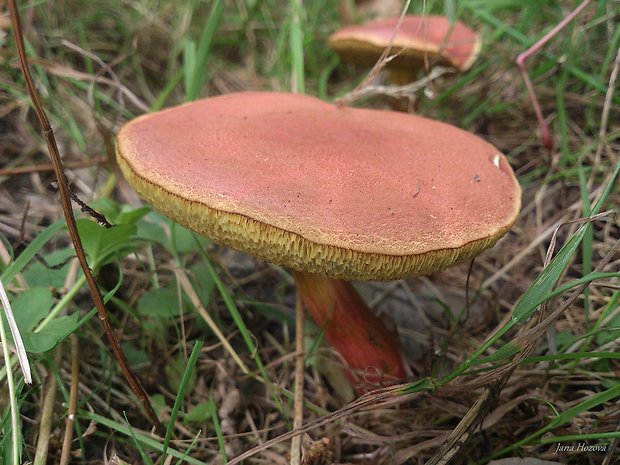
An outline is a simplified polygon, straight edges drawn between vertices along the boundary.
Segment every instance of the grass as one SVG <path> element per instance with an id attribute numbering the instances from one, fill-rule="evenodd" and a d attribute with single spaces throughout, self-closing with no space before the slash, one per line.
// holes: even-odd
<path id="1" fill-rule="evenodd" d="M 419 96 L 417 112 L 463 127 L 484 137 L 508 155 L 524 189 L 522 216 L 505 240 L 475 260 L 470 279 L 470 318 L 454 321 L 464 306 L 468 263 L 430 278 L 381 287 L 375 307 L 423 308 L 433 326 L 399 320 L 403 345 L 418 347 L 419 352 L 406 352 L 415 377 L 403 390 L 388 393 L 397 408 L 372 395 L 350 404 L 339 377 L 335 354 L 320 344 L 316 328 L 305 346 L 314 352 L 306 361 L 306 416 L 311 446 L 339 463 L 429 463 L 434 453 L 455 454 L 451 463 L 486 463 L 493 458 L 519 456 L 561 461 L 570 465 L 617 458 L 618 427 L 620 303 L 617 219 L 610 214 L 585 222 L 570 222 L 618 207 L 619 95 L 607 90 L 620 43 L 618 2 L 599 0 L 527 63 L 557 147 L 551 155 L 542 147 L 532 109 L 513 60 L 564 17 L 579 1 L 430 0 L 411 2 L 410 12 L 449 15 L 477 27 L 485 39 L 481 57 L 465 75 L 443 77 L 432 85 L 433 98 Z M 282 436 L 290 429 L 294 356 L 292 329 L 294 293 L 288 272 L 219 247 L 146 209 L 107 164 L 66 171 L 75 193 L 117 225 L 112 231 L 80 219 L 86 251 L 125 351 L 168 431 L 165 437 L 156 436 L 108 351 L 81 276 L 76 270 L 54 193 L 46 189 L 53 177 L 45 171 L 0 176 L 0 277 L 10 296 L 33 367 L 34 385 L 25 386 L 7 332 L 1 332 L 4 364 L 0 372 L 0 464 L 42 460 L 35 450 L 49 378 L 55 376 L 58 385 L 48 452 L 49 463 L 58 463 L 64 447 L 74 451 L 73 463 L 101 462 L 107 452 L 128 463 L 224 463 L 253 447 Z M 71 0 L 62 4 L 42 1 L 20 5 L 33 71 L 65 160 L 89 161 L 114 152 L 112 136 L 121 124 L 139 114 L 203 97 L 241 90 L 294 90 L 332 100 L 349 92 L 364 78 L 358 69 L 342 64 L 325 45 L 327 36 L 339 26 L 339 3 L 333 0 L 300 3 L 294 0 L 91 2 Z M 0 64 L 0 169 L 47 163 L 45 144 L 32 114 L 10 35 L 0 34 L 5 53 Z M 243 463 L 287 463 L 288 443 L 276 442 Z M 62 445 L 71 385 L 77 381 L 79 392 L 72 445 Z M 558 444 L 598 446 L 596 451 L 554 454 Z M 455 432 L 471 416 L 470 437 L 462 446 Z M 385 108 L 386 99 L 376 95 L 354 105 Z M 68 335 L 78 335 L 79 353 L 71 353 Z M 207 325 L 197 308 L 208 311 L 211 321 Z M 72 373 L 71 358 L 77 356 L 79 370 Z M 0 16 L 0 32 L 10 30 Z M 175 269 L 184 269 L 186 282 Z"/>

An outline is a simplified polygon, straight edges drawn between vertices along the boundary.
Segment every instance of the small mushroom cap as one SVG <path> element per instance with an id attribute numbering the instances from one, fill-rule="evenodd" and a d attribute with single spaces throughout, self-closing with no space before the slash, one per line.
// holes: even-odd
<path id="1" fill-rule="evenodd" d="M 411 16 L 404 17 L 400 27 L 393 40 L 391 54 L 397 55 L 387 66 L 392 68 L 411 69 L 420 69 L 426 57 L 429 61 L 453 67 L 461 71 L 467 71 L 476 59 L 481 47 L 481 37 L 458 20 L 452 24 L 443 16 Z M 367 66 L 373 65 L 390 42 L 400 18 L 391 18 L 342 28 L 329 37 L 329 47 L 340 55 L 343 60 Z"/>
<path id="2" fill-rule="evenodd" d="M 446 124 L 408 114 L 333 106 L 313 97 L 293 94 L 246 92 L 206 99 L 135 118 L 120 130 L 117 140 L 117 160 L 127 180 L 145 200 L 174 220 L 215 241 L 293 269 L 346 279 L 385 280 L 430 273 L 471 257 L 495 243 L 514 224 L 520 208 L 520 187 L 506 159 L 496 148 L 472 134 Z"/>

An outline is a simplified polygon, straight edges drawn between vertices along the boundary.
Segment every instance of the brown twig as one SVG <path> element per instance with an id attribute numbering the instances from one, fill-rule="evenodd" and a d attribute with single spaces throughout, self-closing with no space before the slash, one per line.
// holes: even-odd
<path id="1" fill-rule="evenodd" d="M 50 368 L 45 385 L 45 389 L 42 400 L 40 424 L 39 425 L 39 433 L 36 448 L 35 456 L 33 462 L 34 465 L 46 465 L 49 449 L 49 445 L 53 423 L 53 418 L 54 407 L 57 391 L 57 381 L 55 376 Z M 57 347 L 53 359 L 53 363 L 59 366 L 62 355 L 62 347 Z"/>
<path id="2" fill-rule="evenodd" d="M 60 465 L 68 465 L 71 457 L 71 446 L 73 435 L 73 431 L 74 419 L 77 408 L 79 376 L 78 351 L 79 351 L 79 338 L 74 334 L 70 335 L 71 349 L 71 380 L 69 400 L 69 404 L 67 412 L 60 463 Z"/>
<path id="3" fill-rule="evenodd" d="M 87 281 L 90 291 L 111 350 L 132 390 L 139 398 L 149 418 L 159 433 L 165 433 L 165 429 L 157 417 L 150 403 L 147 395 L 136 376 L 131 370 L 108 318 L 102 296 L 90 270 L 77 228 L 71 204 L 71 199 L 68 184 L 54 134 L 33 82 L 27 61 L 19 12 L 15 0 L 9 0 L 8 3 L 13 26 L 14 38 L 22 72 L 36 113 L 42 128 L 43 134 L 46 141 L 58 184 L 61 203 L 70 236 L 79 261 Z"/>
<path id="4" fill-rule="evenodd" d="M 0 169 L 0 176 L 6 176 L 23 174 L 27 174 L 35 172 L 41 172 L 54 171 L 54 167 L 52 163 L 44 163 L 40 164 L 29 166 Z M 65 161 L 63 164 L 64 168 L 69 169 L 76 169 L 99 165 L 107 162 L 107 157 L 98 157 L 91 160 L 83 160 Z"/>
<path id="5" fill-rule="evenodd" d="M 294 401 L 294 406 L 293 429 L 297 429 L 301 427 L 303 423 L 304 387 L 304 336 L 305 314 L 303 304 L 297 291 L 296 300 L 296 328 L 295 339 L 296 343 L 295 350 Z M 291 456 L 290 465 L 300 465 L 301 461 L 301 435 L 297 435 L 292 438 L 291 445 Z"/>

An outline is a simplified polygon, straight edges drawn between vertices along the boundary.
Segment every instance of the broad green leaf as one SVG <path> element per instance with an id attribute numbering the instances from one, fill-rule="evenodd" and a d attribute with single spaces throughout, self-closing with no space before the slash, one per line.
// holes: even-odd
<path id="1" fill-rule="evenodd" d="M 151 211 L 149 207 L 145 207 L 134 209 L 130 209 L 123 207 L 121 211 L 116 218 L 115 223 L 120 224 L 135 224 L 141 219 L 145 216 Z"/>
<path id="2" fill-rule="evenodd" d="M 115 225 L 124 224 L 135 224 L 137 221 L 150 212 L 150 208 L 146 207 L 134 208 L 124 204 L 120 204 L 114 200 L 107 197 L 103 197 L 92 202 L 91 207 L 104 215 L 108 222 Z"/>
<path id="3" fill-rule="evenodd" d="M 210 410 L 210 406 L 209 402 L 200 402 L 195 406 L 186 414 L 184 418 L 184 422 L 203 422 L 208 421 L 211 415 Z"/>
<path id="4" fill-rule="evenodd" d="M 196 251 L 198 247 L 195 237 L 195 235 L 192 231 L 176 223 L 156 212 L 150 212 L 143 221 L 138 222 L 137 227 L 137 236 L 138 238 L 159 243 L 167 250 L 174 254 L 175 253 L 183 254 Z M 200 236 L 196 236 L 199 237 L 199 243 L 208 244 L 209 240 Z M 166 234 L 167 230 L 171 234 Z"/>
<path id="5" fill-rule="evenodd" d="M 141 349 L 130 343 L 122 343 L 122 349 L 130 366 L 135 369 L 143 365 L 150 363 L 150 358 L 149 354 L 145 351 Z"/>
<path id="6" fill-rule="evenodd" d="M 32 331 L 35 327 L 49 312 L 54 302 L 53 296 L 47 288 L 37 287 L 33 287 L 22 292 L 11 304 L 17 325 L 23 334 Z"/>
<path id="7" fill-rule="evenodd" d="M 137 306 L 137 310 L 140 314 L 145 315 L 159 317 L 169 317 L 178 315 L 180 313 L 179 302 L 179 293 L 175 285 L 171 285 L 165 287 L 152 289 L 144 293 L 139 300 Z"/>
<path id="8" fill-rule="evenodd" d="M 42 353 L 50 350 L 76 330 L 80 325 L 78 312 L 70 315 L 58 317 L 53 320 L 40 332 L 27 332 L 22 335 L 27 352 L 38 353 Z"/>
<path id="9" fill-rule="evenodd" d="M 69 247 L 51 252 L 42 256 L 46 264 L 38 260 L 31 263 L 22 273 L 27 283 L 32 287 L 40 287 L 62 288 L 64 285 L 68 269 L 70 265 L 69 257 L 76 256 L 73 247 Z M 59 268 L 55 267 L 62 264 Z"/>
<path id="10" fill-rule="evenodd" d="M 129 224 L 120 224 L 108 229 L 90 220 L 81 219 L 77 221 L 78 230 L 82 240 L 83 247 L 91 261 L 91 266 L 96 269 L 109 262 L 116 253 L 124 252 L 132 246 L 130 242 L 134 236 L 136 231 L 136 226 Z"/>

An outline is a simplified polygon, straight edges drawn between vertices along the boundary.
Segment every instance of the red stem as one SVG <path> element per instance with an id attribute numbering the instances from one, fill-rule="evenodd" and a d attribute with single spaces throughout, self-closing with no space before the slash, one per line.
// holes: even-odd
<path id="1" fill-rule="evenodd" d="M 326 340 L 339 352 L 348 366 L 347 375 L 352 383 L 357 384 L 364 382 L 372 384 L 401 381 L 405 376 L 397 336 L 388 330 L 381 321 L 369 308 L 349 282 L 327 278 L 312 274 L 300 272 L 292 272 L 303 302 L 317 324 L 324 332 Z"/>

